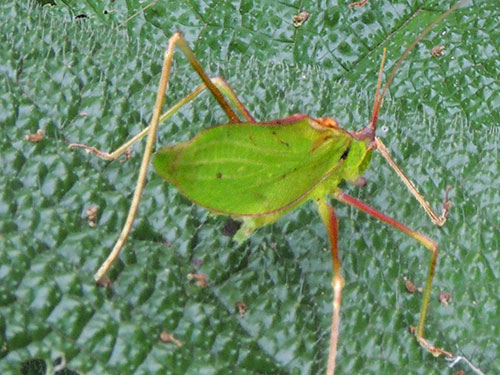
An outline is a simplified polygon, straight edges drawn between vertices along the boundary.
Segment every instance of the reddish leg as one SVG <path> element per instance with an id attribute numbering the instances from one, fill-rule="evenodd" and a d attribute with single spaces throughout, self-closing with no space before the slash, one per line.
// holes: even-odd
<path id="1" fill-rule="evenodd" d="M 334 373 L 336 355 L 338 338 L 341 298 L 342 289 L 344 285 L 344 281 L 340 273 L 341 264 L 338 254 L 338 224 L 333 207 L 327 202 L 326 198 L 317 200 L 318 209 L 321 217 L 327 229 L 329 235 L 331 246 L 331 252 L 333 267 L 333 274 L 332 285 L 334 292 L 333 308 L 330 339 L 329 354 L 327 370 L 327 375 L 333 375 Z"/>
<path id="2" fill-rule="evenodd" d="M 453 358 L 453 354 L 433 346 L 424 338 L 424 328 L 426 316 L 430 299 L 430 295 L 438 253 L 438 247 L 435 241 L 420 233 L 415 231 L 392 218 L 388 216 L 368 205 L 346 194 L 338 189 L 333 195 L 335 199 L 355 207 L 396 228 L 419 242 L 432 252 L 426 284 L 422 300 L 422 304 L 419 323 L 413 331 L 419 343 L 434 356 L 444 355 L 449 358 Z"/>
<path id="3" fill-rule="evenodd" d="M 349 8 L 356 7 L 361 7 L 368 1 L 366 0 L 362 0 L 362 1 L 350 3 L 348 6 Z"/>

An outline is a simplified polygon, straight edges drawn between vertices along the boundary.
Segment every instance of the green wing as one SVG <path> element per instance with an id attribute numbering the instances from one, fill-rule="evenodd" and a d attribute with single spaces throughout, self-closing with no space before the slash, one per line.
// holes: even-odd
<path id="1" fill-rule="evenodd" d="M 227 124 L 210 128 L 201 132 L 191 140 L 173 146 L 161 148 L 155 155 L 153 163 L 158 173 L 192 201 L 215 212 L 235 216 L 260 216 L 292 207 L 307 199 L 327 182 L 332 189 L 320 193 L 328 193 L 339 183 L 340 177 L 333 176 L 332 170 L 341 164 L 342 157 L 349 147 L 352 139 L 346 132 L 340 129 L 316 129 L 311 126 L 309 117 L 296 121 L 282 124 L 260 123 Z"/>

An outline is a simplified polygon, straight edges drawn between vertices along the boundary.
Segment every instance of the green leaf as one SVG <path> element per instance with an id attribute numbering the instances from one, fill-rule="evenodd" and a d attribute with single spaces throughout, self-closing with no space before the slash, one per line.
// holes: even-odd
<path id="1" fill-rule="evenodd" d="M 151 117 L 164 49 L 171 34 L 180 28 L 211 76 L 223 75 L 257 120 L 271 120 L 302 112 L 314 117 L 334 116 L 346 130 L 364 128 L 369 120 L 383 46 L 388 46 L 387 74 L 404 49 L 428 23 L 450 6 L 444 2 L 400 1 L 370 1 L 362 8 L 347 9 L 347 2 L 330 1 L 293 3 L 258 1 L 159 2 L 120 26 L 146 4 L 136 1 L 57 2 L 55 6 L 20 1 L 0 4 L 0 167 L 0 374 L 16 374 L 65 358 L 69 370 L 93 374 L 317 374 L 325 371 L 331 314 L 331 263 L 326 232 L 312 204 L 291 212 L 275 224 L 259 229 L 241 246 L 222 234 L 225 220 L 195 206 L 151 171 L 132 235 L 110 275 L 113 282 L 108 289 L 96 288 L 91 277 L 114 244 L 127 214 L 144 144 L 133 146 L 132 160 L 109 163 L 66 147 L 72 141 L 111 151 L 144 128 Z M 452 185 L 453 208 L 443 229 L 436 228 L 380 156 L 373 157 L 364 189 L 345 187 L 349 193 L 437 240 L 441 249 L 426 330 L 429 341 L 466 357 L 488 374 L 500 369 L 499 343 L 500 195 L 499 164 L 500 110 L 500 34 L 497 24 L 500 12 L 495 1 L 475 1 L 452 14 L 418 45 L 399 71 L 382 108 L 378 132 L 393 155 L 434 207 L 439 207 L 446 185 Z M 334 202 L 340 226 L 339 245 L 346 284 L 343 295 L 337 374 L 455 374 L 461 365 L 449 370 L 447 362 L 424 353 L 406 329 L 418 321 L 421 294 L 407 294 L 402 279 L 404 275 L 420 287 L 424 283 L 429 254 L 413 240 L 354 209 Z M 224 114 L 208 95 L 203 95 L 160 128 L 159 146 L 187 140 L 206 127 L 225 122 Z M 174 103 L 200 83 L 181 55 L 177 53 L 165 105 Z M 208 286 L 201 289 L 186 277 L 194 273 L 206 274 Z M 292 16 L 306 10 L 311 16 L 300 28 L 294 28 Z M 183 345 L 160 342 L 161 331 L 172 333 Z M 91 227 L 86 211 L 97 206 L 96 226 Z M 27 142 L 25 136 L 44 130 L 40 143 Z M 437 300 L 439 292 L 452 293 L 448 307 Z M 429 53 L 436 45 L 445 45 L 444 55 L 436 58 Z M 243 317 L 234 306 L 240 300 L 248 307 Z"/>

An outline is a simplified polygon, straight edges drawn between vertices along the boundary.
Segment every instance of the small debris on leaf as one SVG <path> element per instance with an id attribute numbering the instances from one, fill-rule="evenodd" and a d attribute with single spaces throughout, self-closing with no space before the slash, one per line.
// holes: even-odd
<path id="1" fill-rule="evenodd" d="M 30 134 L 25 136 L 25 139 L 30 142 L 35 143 L 37 143 L 43 140 L 44 136 L 44 132 L 42 129 L 38 129 L 36 133 Z"/>
<path id="2" fill-rule="evenodd" d="M 171 342 L 175 343 L 178 347 L 180 347 L 184 344 L 181 341 L 176 338 L 171 334 L 166 331 L 162 331 L 160 335 L 160 340 L 163 342 L 167 343 Z"/>
<path id="3" fill-rule="evenodd" d="M 309 13 L 304 11 L 305 12 L 301 12 L 297 15 L 294 15 L 293 18 L 293 26 L 296 28 L 298 28 L 302 26 L 306 21 L 309 17 L 310 15 Z"/>
<path id="4" fill-rule="evenodd" d="M 448 292 L 441 292 L 438 298 L 441 304 L 445 306 L 448 306 L 451 298 L 451 294 Z"/>
<path id="5" fill-rule="evenodd" d="M 456 372 L 455 375 L 465 375 L 466 374 L 464 370 L 460 370 Z"/>
<path id="6" fill-rule="evenodd" d="M 235 306 L 239 313 L 240 317 L 242 317 L 244 316 L 246 312 L 248 307 L 247 306 L 244 302 L 240 301 L 237 301 L 235 304 Z"/>
<path id="7" fill-rule="evenodd" d="M 403 281 L 405 285 L 406 290 L 410 293 L 420 292 L 420 293 L 422 292 L 422 288 L 421 287 L 417 287 L 414 283 L 405 276 L 403 277 Z"/>
<path id="8" fill-rule="evenodd" d="M 88 219 L 88 223 L 89 227 L 95 227 L 98 215 L 98 207 L 96 206 L 89 206 L 86 211 L 86 215 Z"/>
<path id="9" fill-rule="evenodd" d="M 208 284 L 206 276 L 203 274 L 195 274 L 191 273 L 187 275 L 189 281 L 190 280 L 194 280 L 196 281 L 196 285 L 201 288 L 204 288 L 208 286 Z"/>
<path id="10" fill-rule="evenodd" d="M 367 179 L 363 176 L 359 177 L 353 182 L 354 187 L 355 186 L 360 187 L 364 187 L 367 183 Z"/>
<path id="11" fill-rule="evenodd" d="M 435 45 L 431 50 L 431 55 L 435 57 L 439 57 L 443 55 L 444 54 L 443 52 L 445 48 L 445 46 L 443 45 Z"/>

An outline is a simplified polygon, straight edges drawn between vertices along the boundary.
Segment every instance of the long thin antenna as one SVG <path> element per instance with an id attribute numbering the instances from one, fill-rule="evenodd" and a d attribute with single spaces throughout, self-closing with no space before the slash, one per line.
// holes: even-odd
<path id="1" fill-rule="evenodd" d="M 425 29 L 408 47 L 397 62 L 392 71 L 377 102 L 375 103 L 372 115 L 371 122 L 371 131 L 374 137 L 379 112 L 382 102 L 386 92 L 393 80 L 398 70 L 402 64 L 409 54 L 422 39 L 432 30 L 435 25 L 439 23 L 463 4 L 469 0 L 461 0 L 445 12 L 438 17 L 428 26 Z"/>
<path id="2" fill-rule="evenodd" d="M 371 123 L 371 127 L 372 141 L 375 137 L 375 131 L 378 114 L 381 103 L 380 92 L 381 85 L 384 65 L 385 63 L 386 53 L 387 49 L 385 47 L 383 51 L 382 61 L 380 66 L 375 98 L 372 113 L 372 117 L 370 123 Z"/>
<path id="3" fill-rule="evenodd" d="M 117 26 L 117 28 L 119 28 L 123 26 L 143 12 L 149 8 L 155 5 L 159 0 L 152 0 L 149 4 L 144 7 L 140 9 L 135 13 Z"/>

